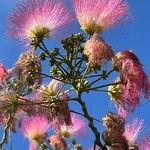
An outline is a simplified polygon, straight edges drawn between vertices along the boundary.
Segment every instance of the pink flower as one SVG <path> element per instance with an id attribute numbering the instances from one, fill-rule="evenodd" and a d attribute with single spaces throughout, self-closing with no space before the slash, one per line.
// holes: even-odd
<path id="1" fill-rule="evenodd" d="M 7 77 L 9 73 L 7 69 L 5 68 L 3 64 L 0 64 L 0 84 L 5 78 L 6 77 Z"/>
<path id="2" fill-rule="evenodd" d="M 60 81 L 54 79 L 47 85 L 49 86 L 47 86 L 50 93 L 57 94 L 57 93 L 62 91 L 62 88 L 64 83 Z"/>
<path id="3" fill-rule="evenodd" d="M 128 142 L 129 146 L 133 146 L 135 143 L 139 134 L 140 133 L 142 128 L 143 128 L 143 122 L 145 121 L 142 120 L 136 119 L 131 123 L 133 124 L 126 124 L 125 126 L 125 130 L 124 135 L 126 138 Z"/>
<path id="4" fill-rule="evenodd" d="M 71 18 L 69 13 L 65 6 L 63 5 L 61 1 L 57 2 L 53 0 L 26 0 L 21 3 L 18 4 L 17 7 L 13 13 L 10 17 L 10 27 L 9 32 L 10 36 L 14 38 L 19 39 L 28 45 L 34 40 L 38 40 L 36 41 L 39 42 L 44 38 L 48 38 L 55 34 L 55 33 L 70 22 Z"/>
<path id="5" fill-rule="evenodd" d="M 29 150 L 38 150 L 37 146 L 39 145 L 37 143 L 33 141 L 33 142 L 30 143 Z"/>
<path id="6" fill-rule="evenodd" d="M 38 115 L 46 117 L 49 121 L 53 121 L 54 125 L 55 123 L 55 128 L 59 128 L 58 125 L 66 123 L 68 125 L 72 124 L 71 123 L 70 112 L 69 108 L 68 103 L 69 96 L 68 93 L 63 91 L 63 83 L 57 80 L 53 80 L 47 85 L 43 85 L 38 91 L 32 98 L 32 102 L 35 103 L 42 103 L 39 105 L 32 105 L 26 108 L 27 109 L 29 109 L 30 113 L 35 116 L 35 115 L 39 114 Z"/>
<path id="7" fill-rule="evenodd" d="M 82 29 L 86 32 L 91 35 L 95 33 L 100 33 L 109 28 L 113 26 L 122 20 L 124 20 L 125 19 L 128 12 L 128 5 L 125 1 L 121 0 L 73 0 L 76 16 L 80 24 Z"/>
<path id="8" fill-rule="evenodd" d="M 60 128 L 60 133 L 64 136 L 66 137 L 71 136 L 75 136 L 83 134 L 87 133 L 86 132 L 86 126 L 84 120 L 79 117 L 79 116 L 75 114 L 71 114 L 71 117 L 72 125 L 69 126 L 65 125 L 61 125 Z"/>
<path id="9" fill-rule="evenodd" d="M 139 103 L 141 96 L 144 96 L 144 98 L 149 98 L 150 94 L 150 85 L 147 74 L 145 73 L 139 60 L 136 56 L 132 51 L 124 51 L 116 54 L 113 59 L 113 64 L 114 68 L 120 72 L 120 81 L 122 82 L 123 86 L 123 92 L 121 100 L 124 104 L 124 108 L 126 108 L 130 110 L 133 110 Z"/>
<path id="10" fill-rule="evenodd" d="M 95 150 L 101 150 L 97 145 Z M 89 150 L 93 150 L 94 146 L 88 149 Z"/>
<path id="11" fill-rule="evenodd" d="M 30 49 L 26 51 L 20 55 L 15 65 L 14 70 L 17 77 L 20 82 L 23 86 L 27 86 L 35 90 L 36 89 L 41 85 L 42 80 L 41 71 L 42 73 L 41 59 L 40 61 L 39 56 L 37 56 L 33 50 L 34 49 Z"/>
<path id="12" fill-rule="evenodd" d="M 60 136 L 62 135 L 53 135 L 49 137 L 50 144 L 57 150 L 66 150 L 67 148 L 67 144 L 64 138 L 62 137 Z"/>
<path id="13" fill-rule="evenodd" d="M 150 136 L 146 136 L 140 143 L 138 146 L 139 150 L 150 150 Z"/>
<path id="14" fill-rule="evenodd" d="M 118 113 L 123 119 L 126 119 L 128 115 L 128 112 L 121 106 L 119 106 Z"/>
<path id="15" fill-rule="evenodd" d="M 94 34 L 91 39 L 88 40 L 85 44 L 84 49 L 84 53 L 88 58 L 89 64 L 92 65 L 101 65 L 105 63 L 112 58 L 113 54 L 113 50 L 112 50 L 111 46 L 108 45 L 104 40 L 100 38 L 98 34 Z"/>
<path id="16" fill-rule="evenodd" d="M 50 128 L 50 125 L 48 121 L 43 117 L 38 116 L 36 117 L 26 117 L 23 121 L 23 130 L 24 136 L 28 138 L 29 140 L 34 141 L 38 143 L 43 142 L 44 139 L 46 135 L 47 130 Z"/>

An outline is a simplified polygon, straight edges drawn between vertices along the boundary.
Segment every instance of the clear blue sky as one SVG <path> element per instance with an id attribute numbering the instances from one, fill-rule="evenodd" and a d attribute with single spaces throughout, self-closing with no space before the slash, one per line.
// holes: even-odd
<path id="1" fill-rule="evenodd" d="M 138 56 L 144 66 L 146 72 L 150 76 L 150 38 L 150 1 L 148 0 L 140 1 L 142 0 L 130 0 L 129 2 L 131 6 L 131 13 L 134 17 L 128 23 L 115 29 L 107 31 L 102 35 L 107 41 L 108 43 L 112 45 L 113 49 L 117 52 L 121 50 L 130 49 L 128 48 L 134 49 L 134 51 Z M 17 43 L 18 41 L 10 39 L 6 34 L 8 27 L 8 23 L 7 18 L 10 13 L 14 7 L 16 2 L 21 0 L 0 0 L 0 63 L 4 63 L 7 68 L 11 68 L 14 64 L 20 53 L 25 49 Z M 97 118 L 101 118 L 109 111 L 114 110 L 113 105 L 110 101 L 108 96 L 104 94 L 98 93 L 93 93 L 86 96 L 86 100 L 90 110 L 90 113 Z M 140 106 L 135 111 L 131 116 L 130 119 L 137 118 L 142 118 L 145 120 L 145 124 L 143 133 L 150 131 L 150 119 L 149 114 L 150 106 L 150 102 L 143 100 Z M 23 139 L 22 135 L 18 134 L 13 136 L 13 150 L 27 150 L 28 148 L 27 140 Z M 69 26 L 69 31 L 72 33 L 76 32 L 80 32 L 78 23 L 75 21 Z M 84 150 L 87 150 L 87 145 L 91 145 L 93 141 L 91 136 L 88 134 L 85 140 L 81 140 L 82 143 L 84 141 Z M 53 42 L 54 48 L 58 42 L 57 43 L 56 38 Z M 65 2 L 70 6 L 71 4 L 70 0 Z M 143 135 L 141 133 L 141 138 Z"/>

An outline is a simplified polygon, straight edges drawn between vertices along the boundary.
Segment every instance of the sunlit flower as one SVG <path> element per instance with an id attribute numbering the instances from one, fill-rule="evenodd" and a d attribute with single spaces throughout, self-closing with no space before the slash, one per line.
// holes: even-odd
<path id="1" fill-rule="evenodd" d="M 82 29 L 86 32 L 91 35 L 95 33 L 100 33 L 109 28 L 115 25 L 122 20 L 122 21 L 125 20 L 126 16 L 128 13 L 128 3 L 122 0 L 73 0 L 76 16 L 80 24 Z"/>
<path id="2" fill-rule="evenodd" d="M 62 135 L 53 135 L 49 137 L 50 144 L 57 150 L 66 150 L 67 148 L 67 144 L 64 138 L 62 137 L 60 136 Z"/>
<path id="3" fill-rule="evenodd" d="M 85 121 L 77 115 L 75 114 L 71 114 L 71 117 L 72 125 L 68 126 L 64 125 L 60 126 L 60 133 L 65 137 L 74 136 L 81 135 L 86 133 L 86 128 Z"/>
<path id="4" fill-rule="evenodd" d="M 26 117 L 23 121 L 23 130 L 24 136 L 28 138 L 31 141 L 36 141 L 38 143 L 42 143 L 46 135 L 47 130 L 50 128 L 50 123 L 43 117 L 38 116 L 36 117 Z"/>
<path id="5" fill-rule="evenodd" d="M 126 138 L 128 142 L 129 147 L 130 146 L 134 146 L 138 136 L 140 134 L 141 130 L 143 127 L 143 120 L 136 119 L 130 124 L 126 124 L 125 126 L 125 130 L 124 135 Z"/>
<path id="6" fill-rule="evenodd" d="M 5 78 L 6 77 L 7 77 L 9 73 L 7 69 L 5 68 L 3 64 L 0 64 L 0 84 Z"/>
<path id="7" fill-rule="evenodd" d="M 92 65 L 97 65 L 99 66 L 105 63 L 111 59 L 113 55 L 113 51 L 111 47 L 112 46 L 110 46 L 101 38 L 100 38 L 98 34 L 94 34 L 91 39 L 88 40 L 85 44 L 84 49 L 84 53 L 88 58 L 89 64 Z"/>
<path id="8" fill-rule="evenodd" d="M 131 51 L 124 51 L 116 54 L 113 58 L 113 64 L 114 68 L 120 72 L 120 81 L 123 83 L 117 86 L 121 86 L 120 89 L 122 92 L 120 99 L 126 106 L 124 106 L 130 110 L 133 110 L 139 103 L 141 96 L 144 96 L 144 98 L 149 98 L 150 94 L 150 85 L 147 74 L 144 71 L 141 64 L 135 54 Z"/>
<path id="9" fill-rule="evenodd" d="M 14 38 L 19 39 L 28 45 L 34 40 L 38 42 L 40 42 L 44 37 L 48 38 L 52 36 L 54 34 L 62 27 L 69 23 L 71 19 L 70 15 L 68 11 L 61 1 L 57 2 L 53 0 L 26 0 L 20 3 L 19 3 L 13 13 L 10 17 L 10 25 L 9 34 Z"/>

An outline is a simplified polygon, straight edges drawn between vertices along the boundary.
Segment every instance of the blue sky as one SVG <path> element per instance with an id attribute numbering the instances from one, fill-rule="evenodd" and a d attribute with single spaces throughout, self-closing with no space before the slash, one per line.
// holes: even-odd
<path id="1" fill-rule="evenodd" d="M 150 44 L 150 18 L 150 0 L 139 1 L 141 0 L 130 0 L 129 2 L 131 6 L 130 11 L 133 17 L 129 22 L 112 30 L 107 31 L 102 35 L 105 39 L 113 48 L 117 52 L 121 50 L 132 49 L 138 56 L 142 63 L 146 72 L 150 77 L 150 50 L 149 52 Z M 25 50 L 23 47 L 18 44 L 18 41 L 9 38 L 6 33 L 8 28 L 8 22 L 7 18 L 10 14 L 15 5 L 19 0 L 0 0 L 0 63 L 4 63 L 7 68 L 11 68 L 22 51 Z M 102 118 L 106 113 L 106 112 L 114 110 L 113 105 L 110 101 L 108 96 L 105 94 L 97 93 L 93 93 L 85 96 L 87 104 L 89 107 L 89 112 L 97 118 Z M 143 100 L 143 101 L 140 105 L 131 116 L 130 119 L 131 120 L 134 118 L 140 118 L 144 119 L 145 124 L 142 136 L 147 132 L 150 131 L 149 126 L 150 128 L 150 121 L 149 114 L 150 104 L 147 100 Z M 23 139 L 22 135 L 18 134 L 13 136 L 13 150 L 27 150 L 28 144 L 27 140 Z M 73 21 L 69 28 L 69 32 L 72 33 L 81 32 L 78 25 L 77 21 Z M 84 140 L 84 150 L 87 150 L 87 145 L 91 145 L 93 141 L 92 139 L 93 137 L 88 134 L 86 140 L 82 139 L 81 140 L 82 143 Z M 58 42 L 56 37 L 52 42 L 55 47 Z M 70 6 L 71 2 L 66 0 L 65 2 Z M 71 107 L 76 108 L 73 104 Z"/>

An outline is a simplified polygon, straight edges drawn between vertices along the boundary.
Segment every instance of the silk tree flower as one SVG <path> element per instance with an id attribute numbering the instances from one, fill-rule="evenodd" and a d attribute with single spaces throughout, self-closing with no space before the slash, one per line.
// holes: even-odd
<path id="1" fill-rule="evenodd" d="M 121 106 L 119 106 L 118 111 L 118 115 L 119 115 L 124 119 L 126 119 L 128 115 L 128 112 Z"/>
<path id="2" fill-rule="evenodd" d="M 40 85 L 42 80 L 40 72 L 42 71 L 40 58 L 37 56 L 33 50 L 29 49 L 29 50 L 21 54 L 15 65 L 15 72 L 17 76 L 18 79 L 22 85 L 25 85 L 30 87 L 34 89 L 36 89 Z"/>
<path id="3" fill-rule="evenodd" d="M 150 136 L 148 137 L 146 137 L 144 143 L 146 149 L 144 150 L 149 150 L 150 148 Z"/>
<path id="4" fill-rule="evenodd" d="M 56 33 L 63 27 L 68 24 L 71 20 L 71 17 L 68 11 L 62 2 L 60 1 L 55 2 L 54 0 L 25 0 L 18 4 L 16 8 L 10 17 L 10 24 L 9 33 L 11 37 L 18 39 L 22 41 L 28 45 L 34 40 L 38 41 L 39 42 L 44 38 L 48 38 L 52 36 Z"/>
<path id="5" fill-rule="evenodd" d="M 142 65 L 136 55 L 130 50 L 129 51 L 125 51 L 117 53 L 113 58 L 113 63 L 114 67 L 118 68 L 120 73 L 121 73 L 121 78 L 122 76 L 123 80 L 130 80 L 130 82 L 137 84 L 142 92 L 144 93 L 144 97 L 147 98 L 150 94 L 150 85 L 149 83 L 147 74 L 144 71 L 142 67 Z"/>
<path id="6" fill-rule="evenodd" d="M 29 148 L 29 150 L 38 150 L 38 144 L 35 142 L 31 142 Z"/>
<path id="7" fill-rule="evenodd" d="M 45 138 L 46 138 L 46 134 L 51 125 L 50 124 L 46 118 L 39 116 L 35 116 L 37 117 L 28 117 L 24 118 L 22 122 L 23 128 L 23 132 L 24 136 L 28 138 L 31 142 L 33 144 L 32 142 L 34 142 L 38 144 L 42 144 Z"/>
<path id="8" fill-rule="evenodd" d="M 122 97 L 120 97 L 120 101 L 121 101 L 125 104 L 126 104 L 129 109 L 132 110 L 138 105 L 141 97 L 144 96 L 144 98 L 148 99 L 150 95 L 150 85 L 147 74 L 145 73 L 139 60 L 136 56 L 132 51 L 124 51 L 116 54 L 113 58 L 113 64 L 114 68 L 120 72 L 120 80 L 122 83 L 123 84 L 119 85 L 123 87 L 119 87 L 123 94 L 122 93 Z"/>
<path id="9" fill-rule="evenodd" d="M 0 83 L 2 83 L 3 79 L 4 81 L 7 76 L 8 76 L 9 72 L 4 66 L 3 64 L 0 64 Z"/>
<path id="10" fill-rule="evenodd" d="M 13 91 L 9 91 L 5 89 L 6 90 L 0 91 L 0 125 L 6 125 L 9 121 L 9 125 L 12 132 L 16 133 L 18 127 L 20 127 L 22 119 L 22 117 L 24 113 L 20 104 L 20 101 L 18 99 L 18 95 L 17 93 Z M 8 120 L 12 119 L 11 120 L 11 121 Z"/>
<path id="11" fill-rule="evenodd" d="M 56 135 L 58 134 L 54 135 L 53 135 L 49 137 L 49 141 L 52 146 L 57 150 L 66 150 L 67 148 L 67 144 L 64 138 L 60 135 Z"/>
<path id="12" fill-rule="evenodd" d="M 118 114 L 125 119 L 124 117 L 127 115 L 122 113 L 125 113 L 120 111 L 130 111 L 134 109 L 137 104 L 135 103 L 137 99 L 136 100 L 134 96 L 135 96 L 135 88 L 133 89 L 134 88 L 130 89 L 127 89 L 126 85 L 122 83 L 121 84 L 121 79 L 122 78 L 118 77 L 113 81 L 113 84 L 109 86 L 108 87 L 108 93 L 112 101 L 116 103 L 117 105 L 118 103 L 118 107 L 122 109 L 120 110 L 119 110 Z M 129 92 L 130 94 L 126 95 L 128 94 L 124 94 L 126 93 L 124 92 L 128 90 L 130 90 Z M 137 98 L 137 96 L 135 97 Z M 133 92 L 130 92 L 131 91 Z M 139 94 L 138 95 L 139 97 Z"/>
<path id="13" fill-rule="evenodd" d="M 144 121 L 139 119 L 135 119 L 131 124 L 126 124 L 125 126 L 125 130 L 123 135 L 124 135 L 128 142 L 129 147 L 130 146 L 132 146 L 136 145 L 138 135 L 140 134 L 141 130 L 143 127 L 143 123 Z"/>
<path id="14" fill-rule="evenodd" d="M 65 124 L 60 126 L 60 131 L 59 131 L 62 136 L 67 137 L 74 136 L 72 137 L 79 135 L 85 134 L 86 132 L 86 126 L 84 120 L 79 117 L 79 116 L 75 114 L 71 114 L 71 120 L 72 124 L 69 126 L 65 125 Z"/>
<path id="15" fill-rule="evenodd" d="M 15 91 L 2 90 L 1 92 L 0 90 L 0 117 L 1 115 L 3 119 L 4 117 L 4 119 L 9 117 L 9 115 L 15 114 L 17 111 L 19 107 L 19 103 L 17 93 L 13 92 Z"/>
<path id="16" fill-rule="evenodd" d="M 126 82 L 121 79 L 121 77 L 117 77 L 113 82 L 113 84 L 108 87 L 108 93 L 112 101 L 116 103 L 117 105 L 118 103 L 118 107 L 121 107 L 126 110 L 124 111 L 131 112 L 132 112 L 139 103 L 139 101 L 141 93 L 139 91 L 139 87 L 136 86 L 139 86 L 133 83 L 129 81 L 131 80 L 127 80 Z"/>
<path id="17" fill-rule="evenodd" d="M 100 38 L 98 34 L 94 34 L 85 44 L 84 49 L 84 53 L 88 58 L 88 60 L 89 64 L 93 66 L 94 65 L 96 65 L 100 66 L 110 60 L 111 60 L 111 59 L 113 56 L 113 51 L 111 47 L 112 46 L 110 46 L 101 38 Z"/>
<path id="18" fill-rule="evenodd" d="M 147 136 L 143 139 L 138 142 L 138 146 L 139 150 L 149 150 L 150 148 L 150 136 L 149 135 Z"/>
<path id="19" fill-rule="evenodd" d="M 100 149 L 97 145 L 95 149 L 96 150 L 101 150 L 101 147 Z M 92 147 L 87 150 L 93 150 L 94 148 L 94 146 L 92 146 Z"/>
<path id="20" fill-rule="evenodd" d="M 70 125 L 71 124 L 70 109 L 69 111 L 68 101 L 69 97 L 68 93 L 64 92 L 62 87 L 64 83 L 61 82 L 57 80 L 53 80 L 47 85 L 42 85 L 37 92 L 31 99 L 31 102 L 36 103 L 41 103 L 38 105 L 34 106 L 30 106 L 27 108 L 31 114 L 29 115 L 33 115 L 33 116 L 38 114 L 38 115 L 46 117 L 49 121 L 53 122 L 55 128 L 60 128 L 58 127 L 62 124 Z"/>
<path id="21" fill-rule="evenodd" d="M 89 34 L 92 35 L 96 32 L 96 33 L 100 33 L 113 26 L 117 24 L 122 20 L 123 21 L 127 18 L 128 14 L 129 7 L 127 3 L 128 2 L 126 2 L 122 0 L 73 0 L 74 4 L 74 8 L 75 10 L 76 16 L 80 24 L 82 29 Z"/>
<path id="22" fill-rule="evenodd" d="M 63 92 L 63 89 L 62 88 L 64 83 L 60 81 L 53 79 L 48 85 L 47 87 L 49 92 L 49 94 L 54 95 L 58 94 L 59 93 Z"/>

